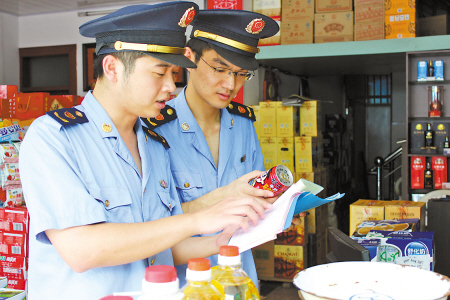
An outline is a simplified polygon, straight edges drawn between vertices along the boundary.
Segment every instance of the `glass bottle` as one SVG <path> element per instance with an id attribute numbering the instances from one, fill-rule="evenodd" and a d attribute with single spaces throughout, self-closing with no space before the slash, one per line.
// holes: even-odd
<path id="1" fill-rule="evenodd" d="M 429 61 L 428 68 L 428 77 L 434 77 L 435 75 L 435 69 L 433 65 L 433 61 Z"/>
<path id="2" fill-rule="evenodd" d="M 433 187 L 433 171 L 429 162 L 427 162 L 425 171 L 424 186 L 425 189 L 432 189 Z"/>
<path id="3" fill-rule="evenodd" d="M 428 149 L 428 147 L 432 147 L 434 143 L 434 133 L 431 128 L 431 124 L 429 123 L 427 123 L 427 130 L 425 132 L 425 145 Z"/>

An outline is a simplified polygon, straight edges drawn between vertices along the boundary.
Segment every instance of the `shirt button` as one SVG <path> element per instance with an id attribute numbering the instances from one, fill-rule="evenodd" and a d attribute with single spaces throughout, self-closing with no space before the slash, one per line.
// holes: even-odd
<path id="1" fill-rule="evenodd" d="M 153 258 L 151 262 L 151 265 L 153 265 L 155 261 L 155 258 Z"/>
<path id="2" fill-rule="evenodd" d="M 187 188 L 191 185 L 189 183 L 185 183 L 184 186 L 186 188 Z"/>
<path id="3" fill-rule="evenodd" d="M 169 208 L 171 208 L 171 203 L 169 203 Z"/>
<path id="4" fill-rule="evenodd" d="M 108 207 L 109 207 L 109 200 L 106 200 L 105 202 L 105 206 Z"/>
<path id="5" fill-rule="evenodd" d="M 144 188 L 144 194 L 146 192 L 146 188 Z"/>

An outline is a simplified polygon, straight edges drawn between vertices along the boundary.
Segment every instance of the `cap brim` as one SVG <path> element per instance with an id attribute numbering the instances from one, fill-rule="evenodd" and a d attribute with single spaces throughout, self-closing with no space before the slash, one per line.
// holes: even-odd
<path id="1" fill-rule="evenodd" d="M 253 71 L 258 69 L 259 67 L 259 62 L 253 57 L 251 57 L 234 52 L 223 48 L 212 43 L 208 43 L 212 48 L 212 49 L 229 62 L 238 67 L 244 70 L 248 70 Z"/>
<path id="2" fill-rule="evenodd" d="M 159 53 L 151 52 L 142 52 L 145 54 L 152 57 L 171 64 L 185 68 L 195 68 L 198 66 L 184 55 L 176 54 Z"/>

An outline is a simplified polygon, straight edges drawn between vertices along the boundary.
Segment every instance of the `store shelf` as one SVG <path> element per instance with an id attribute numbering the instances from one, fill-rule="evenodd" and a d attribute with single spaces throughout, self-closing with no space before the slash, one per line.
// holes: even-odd
<path id="1" fill-rule="evenodd" d="M 450 80 L 443 80 L 439 81 L 409 81 L 408 84 L 413 85 L 425 85 L 436 86 L 445 84 L 449 84 L 450 82 Z"/>
<path id="2" fill-rule="evenodd" d="M 387 72 L 404 71 L 406 66 L 406 52 L 421 51 L 431 51 L 436 50 L 449 49 L 450 41 L 450 35 L 443 36 L 435 36 L 399 39 L 344 42 L 313 44 L 301 44 L 260 47 L 261 51 L 256 56 L 262 66 L 270 66 L 293 74 L 302 76 L 346 74 L 379 74 Z"/>
<path id="3" fill-rule="evenodd" d="M 416 153 L 418 154 L 410 153 L 409 152 L 408 157 L 419 156 L 431 157 L 442 156 L 450 157 L 450 156 L 442 154 L 443 153 L 439 154 L 424 154 Z"/>
<path id="4" fill-rule="evenodd" d="M 422 116 L 419 116 L 415 117 L 409 117 L 408 119 L 410 122 L 415 121 L 422 121 L 439 122 L 445 121 L 449 122 L 450 121 L 450 117 L 444 117 L 446 116 L 440 117 L 432 117 Z"/>

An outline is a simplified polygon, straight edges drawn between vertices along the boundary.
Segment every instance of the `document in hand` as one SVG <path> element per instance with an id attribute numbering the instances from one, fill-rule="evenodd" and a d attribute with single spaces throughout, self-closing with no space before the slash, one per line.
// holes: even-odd
<path id="1" fill-rule="evenodd" d="M 234 233 L 228 244 L 234 246 L 238 246 L 241 253 L 271 240 L 276 239 L 276 235 L 289 227 L 292 222 L 293 216 L 309 209 L 317 207 L 345 196 L 339 193 L 325 199 L 314 196 L 323 190 L 321 186 L 301 178 L 297 183 L 295 183 L 276 200 L 272 209 L 266 211 L 264 219 L 260 220 L 257 226 L 250 225 L 249 229 L 245 232 L 240 228 Z"/>

